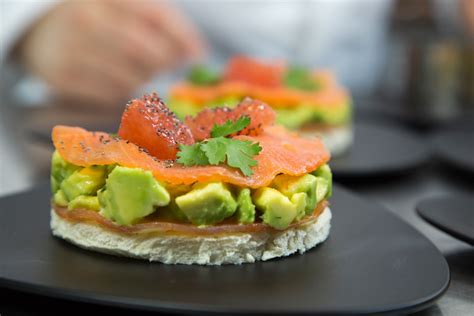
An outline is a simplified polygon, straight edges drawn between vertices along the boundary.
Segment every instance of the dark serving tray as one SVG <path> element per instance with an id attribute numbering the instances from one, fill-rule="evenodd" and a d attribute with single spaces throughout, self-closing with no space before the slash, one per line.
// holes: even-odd
<path id="1" fill-rule="evenodd" d="M 365 123 L 356 123 L 354 126 L 354 141 L 350 149 L 345 153 L 331 159 L 330 165 L 336 178 L 362 178 L 382 176 L 396 174 L 401 174 L 409 171 L 423 164 L 430 157 L 429 148 L 415 135 L 409 132 L 399 128 Z"/>
<path id="2" fill-rule="evenodd" d="M 451 196 L 444 196 L 428 198 L 418 203 L 416 208 L 419 215 L 428 222 L 439 229 L 460 240 L 462 240 L 474 246 L 474 196 L 456 195 Z"/>
<path id="3" fill-rule="evenodd" d="M 52 236 L 49 229 L 49 186 L 45 184 L 29 191 L 0 199 L 0 286 L 33 293 L 77 301 L 147 310 L 174 312 L 209 313 L 229 312 L 236 313 L 306 314 L 326 314 L 412 312 L 433 304 L 447 289 L 450 278 L 448 265 L 436 247 L 412 227 L 376 203 L 366 201 L 336 184 L 331 202 L 333 217 L 331 233 L 327 241 L 303 255 L 297 254 L 286 258 L 238 266 L 196 266 L 168 265 L 106 255 L 84 250 Z"/>

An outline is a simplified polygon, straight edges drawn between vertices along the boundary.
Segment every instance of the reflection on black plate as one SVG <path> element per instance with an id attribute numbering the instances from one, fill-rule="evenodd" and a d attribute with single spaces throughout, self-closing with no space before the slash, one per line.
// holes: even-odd
<path id="1" fill-rule="evenodd" d="M 414 135 L 403 130 L 392 127 L 363 124 L 355 124 L 354 131 L 354 142 L 350 150 L 339 157 L 334 157 L 330 163 L 332 169 L 335 177 L 366 177 L 400 173 L 417 167 L 427 160 L 428 156 L 427 146 Z"/>
<path id="2" fill-rule="evenodd" d="M 439 134 L 434 138 L 434 143 L 437 155 L 445 161 L 462 170 L 474 173 L 474 131 L 459 131 L 446 131 Z"/>
<path id="3" fill-rule="evenodd" d="M 438 228 L 454 237 L 464 241 L 474 246 L 474 197 L 470 196 L 459 196 L 451 196 L 431 198 L 421 201 L 416 207 L 419 215 L 427 221 Z"/>
<path id="4" fill-rule="evenodd" d="M 437 248 L 414 229 L 377 205 L 365 201 L 336 185 L 332 199 L 333 226 L 329 240 L 304 255 L 295 255 L 284 259 L 239 266 L 173 266 L 116 257 L 83 250 L 51 236 L 49 229 L 49 190 L 47 184 L 28 192 L 0 199 L 0 284 L 21 290 L 75 300 L 104 304 L 162 311 L 201 312 L 221 312 L 312 313 L 357 313 L 419 310 L 431 304 L 445 292 L 449 282 L 449 267 Z"/>

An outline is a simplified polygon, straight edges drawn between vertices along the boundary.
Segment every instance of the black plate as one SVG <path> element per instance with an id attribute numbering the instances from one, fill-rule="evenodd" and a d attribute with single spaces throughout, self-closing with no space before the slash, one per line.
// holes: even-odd
<path id="1" fill-rule="evenodd" d="M 445 232 L 474 246 L 474 197 L 460 195 L 458 196 L 450 196 L 430 198 L 422 201 L 416 206 L 419 215 L 428 222 Z"/>
<path id="2" fill-rule="evenodd" d="M 474 174 L 474 131 L 464 131 L 459 130 L 455 131 L 445 131 L 437 135 L 434 139 L 435 150 L 438 156 L 455 167 Z"/>
<path id="3" fill-rule="evenodd" d="M 398 174 L 415 168 L 419 166 L 427 160 L 429 151 L 426 145 L 414 135 L 404 130 L 393 127 L 357 123 L 354 127 L 354 142 L 350 150 L 346 153 L 332 159 L 330 165 L 335 176 L 340 178 L 367 177 L 381 176 L 389 174 Z"/>
<path id="4" fill-rule="evenodd" d="M 46 184 L 31 191 L 0 199 L 0 284 L 10 288 L 73 300 L 118 306 L 164 311 L 197 312 L 222 312 L 309 313 L 322 314 L 414 311 L 428 306 L 443 294 L 449 283 L 449 267 L 436 247 L 414 229 L 378 205 L 364 201 L 346 190 L 336 186 L 332 200 L 333 226 L 329 240 L 305 254 L 267 262 L 237 266 L 173 266 L 105 255 L 83 250 L 52 236 L 49 230 L 49 190 Z"/>

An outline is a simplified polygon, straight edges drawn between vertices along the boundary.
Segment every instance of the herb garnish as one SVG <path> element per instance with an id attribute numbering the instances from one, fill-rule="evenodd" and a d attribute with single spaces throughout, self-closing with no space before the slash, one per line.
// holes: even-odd
<path id="1" fill-rule="evenodd" d="M 253 174 L 251 167 L 257 165 L 257 161 L 252 158 L 259 154 L 262 148 L 259 144 L 254 142 L 234 139 L 225 137 L 245 129 L 250 123 L 250 118 L 247 116 L 243 116 L 235 121 L 229 120 L 221 125 L 215 124 L 211 131 L 211 138 L 191 145 L 180 145 L 177 162 L 186 166 L 207 165 L 217 165 L 224 162 L 231 167 L 238 168 L 245 176 L 249 176 Z"/>

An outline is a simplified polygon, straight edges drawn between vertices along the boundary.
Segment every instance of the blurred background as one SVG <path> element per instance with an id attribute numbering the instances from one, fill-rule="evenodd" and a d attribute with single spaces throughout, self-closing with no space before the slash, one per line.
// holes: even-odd
<path id="1" fill-rule="evenodd" d="M 0 110 L 0 195 L 24 189 L 47 176 L 52 146 L 38 140 L 38 134 L 48 133 L 55 124 L 90 126 L 116 126 L 126 101 L 145 92 L 158 91 L 164 98 L 170 83 L 183 77 L 190 65 L 197 62 L 220 66 L 233 54 L 245 54 L 256 57 L 287 60 L 291 63 L 309 67 L 333 69 L 342 84 L 350 89 L 356 109 L 378 120 L 390 117 L 418 130 L 424 131 L 446 126 L 470 124 L 474 109 L 474 0 L 423 0 L 267 1 L 259 0 L 223 1 L 212 0 L 184 1 L 121 0 L 19 1 L 2 0 L 0 20 L 1 57 Z"/>

